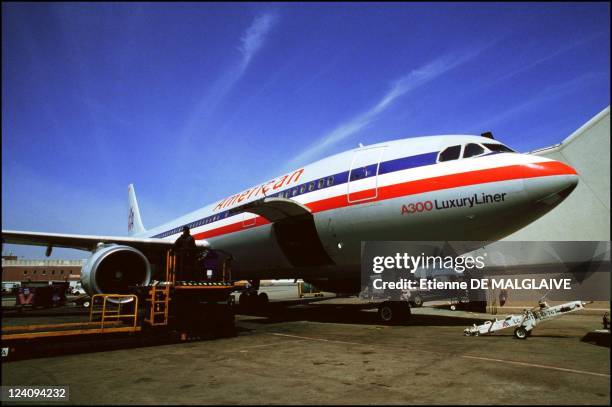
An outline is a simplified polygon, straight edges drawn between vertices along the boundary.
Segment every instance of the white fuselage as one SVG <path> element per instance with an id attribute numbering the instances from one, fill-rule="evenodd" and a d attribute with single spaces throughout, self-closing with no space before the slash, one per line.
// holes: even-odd
<path id="1" fill-rule="evenodd" d="M 232 254 L 234 275 L 238 278 L 286 278 L 339 275 L 359 270 L 361 242 L 379 240 L 496 240 L 518 230 L 544 214 L 562 201 L 577 184 L 577 174 L 571 167 L 559 162 L 536 156 L 501 151 L 495 146 L 503 146 L 498 141 L 476 136 L 434 136 L 399 140 L 358 148 L 329 157 L 221 200 L 166 224 L 147 231 L 139 236 L 174 240 L 179 236 L 183 225 L 189 225 L 195 239 L 206 239 L 214 249 L 220 249 Z M 264 197 L 279 197 L 298 202 L 309 209 L 312 216 L 299 222 L 271 222 L 256 214 L 247 212 L 232 214 L 229 210 Z M 440 162 L 440 153 L 453 146 L 462 146 L 459 157 Z M 481 148 L 483 153 L 467 158 L 462 155 Z"/>

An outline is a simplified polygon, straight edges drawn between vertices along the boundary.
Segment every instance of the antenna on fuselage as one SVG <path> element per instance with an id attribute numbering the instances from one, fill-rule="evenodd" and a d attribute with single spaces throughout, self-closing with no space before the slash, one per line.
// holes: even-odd
<path id="1" fill-rule="evenodd" d="M 488 132 L 481 133 L 481 137 L 490 138 L 490 139 L 494 139 L 492 132 L 488 131 Z"/>
<path id="2" fill-rule="evenodd" d="M 359 144 L 359 148 L 363 148 L 364 146 L 360 141 Z"/>

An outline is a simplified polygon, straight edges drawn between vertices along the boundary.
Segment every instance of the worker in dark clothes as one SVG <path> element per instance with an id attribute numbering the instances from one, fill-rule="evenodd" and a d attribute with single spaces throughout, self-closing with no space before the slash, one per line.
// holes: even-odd
<path id="1" fill-rule="evenodd" d="M 193 279 L 193 276 L 196 257 L 196 246 L 195 239 L 190 234 L 190 230 L 188 226 L 184 226 L 182 235 L 178 237 L 174 244 L 173 249 L 176 259 L 175 279 L 178 281 L 188 281 Z"/>

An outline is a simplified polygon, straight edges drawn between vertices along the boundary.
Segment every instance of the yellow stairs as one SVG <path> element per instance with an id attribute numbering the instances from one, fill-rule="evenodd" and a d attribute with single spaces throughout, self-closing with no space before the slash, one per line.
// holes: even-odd
<path id="1" fill-rule="evenodd" d="M 166 255 L 166 280 L 163 285 L 156 285 L 152 286 L 149 292 L 150 298 L 146 299 L 149 303 L 149 314 L 145 321 L 152 326 L 164 326 L 168 325 L 168 321 L 170 297 L 170 288 L 174 285 L 175 279 L 175 264 L 176 260 L 174 255 L 169 250 Z"/>
<path id="2" fill-rule="evenodd" d="M 152 326 L 165 326 L 168 324 L 168 320 L 170 296 L 170 285 L 165 285 L 161 286 L 152 286 L 149 292 L 150 296 L 147 300 L 149 303 L 149 314 L 145 321 Z"/>

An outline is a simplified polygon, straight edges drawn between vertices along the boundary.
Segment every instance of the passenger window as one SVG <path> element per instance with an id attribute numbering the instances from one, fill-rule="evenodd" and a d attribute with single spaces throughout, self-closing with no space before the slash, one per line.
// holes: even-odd
<path id="1" fill-rule="evenodd" d="M 485 151 L 483 147 L 481 145 L 473 143 L 470 143 L 465 146 L 463 154 L 463 158 L 467 158 L 477 156 L 483 154 Z"/>
<path id="2" fill-rule="evenodd" d="M 439 156 L 438 161 L 440 162 L 454 160 L 458 159 L 460 157 L 461 147 L 460 145 L 455 145 L 457 146 L 452 146 L 447 148 L 440 153 Z"/>
<path id="3" fill-rule="evenodd" d="M 314 190 L 315 188 L 315 184 L 314 182 L 310 182 L 308 188 L 308 190 L 309 192 Z"/>
<path id="4" fill-rule="evenodd" d="M 331 176 L 327 178 L 327 186 L 329 187 L 333 185 L 334 183 L 334 178 L 335 177 Z"/>
<path id="5" fill-rule="evenodd" d="M 303 194 L 304 193 L 306 188 L 305 185 L 301 185 L 303 186 L 300 186 L 299 190 L 300 194 Z"/>
<path id="6" fill-rule="evenodd" d="M 325 184 L 325 180 L 323 179 L 319 179 L 321 180 L 318 180 L 317 188 L 319 189 L 323 188 Z"/>

